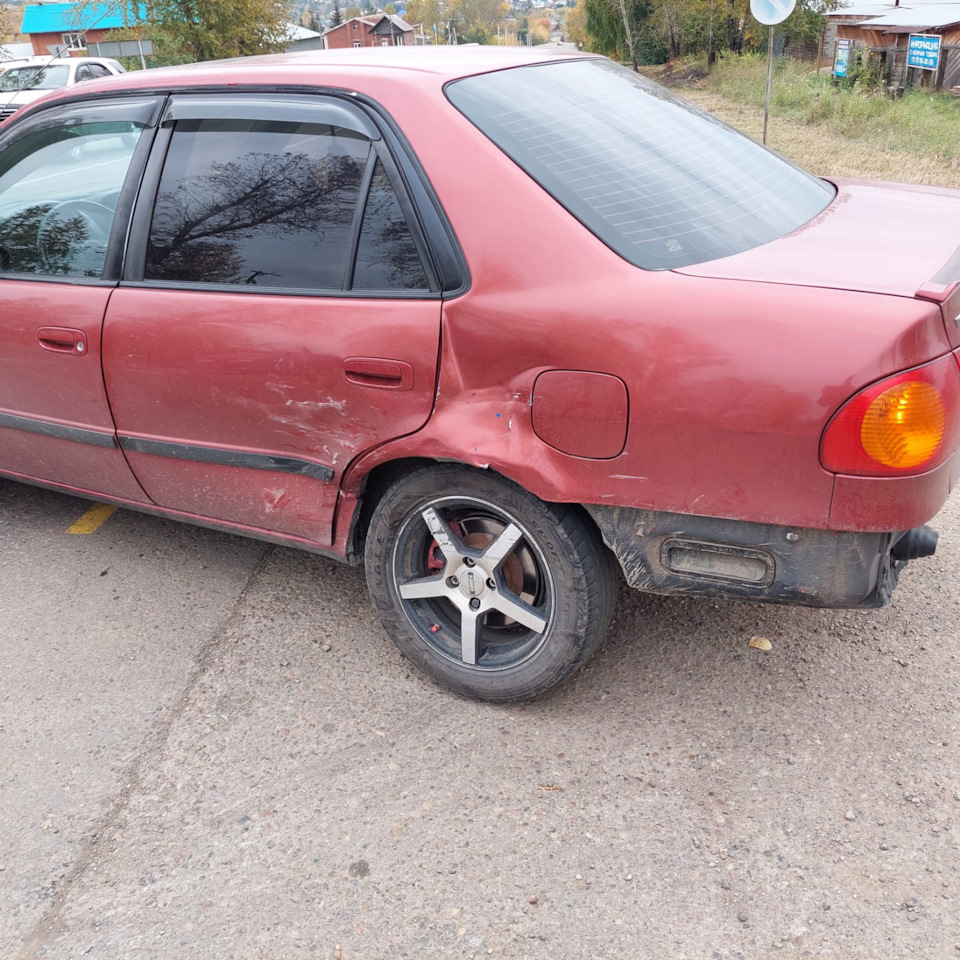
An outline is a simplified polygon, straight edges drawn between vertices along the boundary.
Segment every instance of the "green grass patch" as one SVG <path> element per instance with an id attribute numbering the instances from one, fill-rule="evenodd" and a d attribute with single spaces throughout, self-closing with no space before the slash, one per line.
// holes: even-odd
<path id="1" fill-rule="evenodd" d="M 816 75 L 811 65 L 782 59 L 775 60 L 770 115 L 822 126 L 847 138 L 901 152 L 956 161 L 960 158 L 960 99 L 946 94 L 935 94 L 918 88 L 909 90 L 900 99 L 892 99 L 874 87 L 836 88 L 830 75 Z M 720 59 L 707 81 L 707 89 L 734 101 L 762 108 L 765 94 L 766 72 L 766 55 L 754 54 Z"/>

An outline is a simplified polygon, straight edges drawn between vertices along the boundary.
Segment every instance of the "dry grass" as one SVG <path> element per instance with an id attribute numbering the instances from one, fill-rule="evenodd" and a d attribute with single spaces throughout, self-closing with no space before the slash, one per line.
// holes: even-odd
<path id="1" fill-rule="evenodd" d="M 844 136 L 818 125 L 805 123 L 781 117 L 771 116 L 768 129 L 768 146 L 815 174 L 877 179 L 960 187 L 960 159 L 887 148 L 874 142 Z M 719 94 L 687 89 L 675 91 L 758 141 L 762 138 L 763 110 L 756 107 L 738 102 Z"/>

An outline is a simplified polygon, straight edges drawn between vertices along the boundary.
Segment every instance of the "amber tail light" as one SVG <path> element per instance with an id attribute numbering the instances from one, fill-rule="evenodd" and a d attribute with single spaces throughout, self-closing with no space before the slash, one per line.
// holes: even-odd
<path id="1" fill-rule="evenodd" d="M 825 429 L 821 443 L 821 462 L 825 469 L 840 474 L 881 477 L 917 474 L 934 468 L 949 458 L 960 444 L 960 370 L 956 356 L 950 355 L 921 367 L 884 379 L 860 391 L 836 413 Z"/>

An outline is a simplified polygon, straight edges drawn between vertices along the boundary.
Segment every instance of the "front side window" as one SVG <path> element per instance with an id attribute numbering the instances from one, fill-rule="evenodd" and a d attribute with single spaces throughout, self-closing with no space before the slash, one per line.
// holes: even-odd
<path id="1" fill-rule="evenodd" d="M 176 126 L 161 179 L 150 233 L 145 279 L 169 281 L 295 288 L 342 289 L 350 250 L 350 240 L 364 172 L 371 149 L 370 141 L 359 133 L 323 124 L 277 121 L 225 120 L 180 120 Z"/>
<path id="2" fill-rule="evenodd" d="M 470 77 L 447 86 L 448 99 L 473 123 L 590 230 L 627 261 L 647 269 L 670 269 L 728 256 L 774 240 L 810 221 L 835 198 L 834 187 L 813 177 L 709 115 L 631 71 L 598 58 L 523 67 Z"/>
<path id="3" fill-rule="evenodd" d="M 121 119 L 98 122 L 67 122 L 38 129 L 7 145 L 0 154 L 0 272 L 7 273 L 92 278 L 102 275 L 108 242 L 121 189 L 143 128 L 142 124 Z"/>

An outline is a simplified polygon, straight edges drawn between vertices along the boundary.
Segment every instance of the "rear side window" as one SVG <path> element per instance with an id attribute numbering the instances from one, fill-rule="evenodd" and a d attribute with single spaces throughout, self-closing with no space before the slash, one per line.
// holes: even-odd
<path id="1" fill-rule="evenodd" d="M 144 278 L 170 281 L 340 290 L 343 286 L 356 210 L 371 142 L 356 132 L 320 124 L 230 119 L 232 120 L 179 120 L 173 135 L 156 200 Z"/>
<path id="2" fill-rule="evenodd" d="M 814 218 L 833 200 L 835 190 L 702 111 L 633 72 L 604 60 L 582 60 L 516 68 L 467 78 L 447 85 L 447 96 L 461 112 L 596 235 L 630 263 L 649 269 L 675 268 L 735 254 L 780 237 Z"/>
<path id="3" fill-rule="evenodd" d="M 381 162 L 377 159 L 367 199 L 359 240 L 353 286 L 354 290 L 403 289 L 427 289 L 428 282 L 409 228 L 404 217 L 398 200 Z"/>

